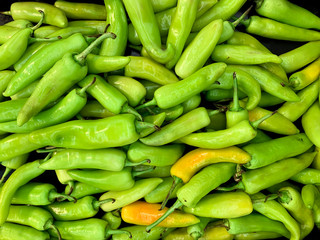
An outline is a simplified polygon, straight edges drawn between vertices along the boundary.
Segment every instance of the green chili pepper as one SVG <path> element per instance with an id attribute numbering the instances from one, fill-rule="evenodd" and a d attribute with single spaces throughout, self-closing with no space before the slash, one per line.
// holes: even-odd
<path id="1" fill-rule="evenodd" d="M 200 0 L 198 6 L 198 8 L 196 16 L 197 18 L 201 16 L 217 3 L 218 3 L 218 0 Z"/>
<path id="2" fill-rule="evenodd" d="M 210 119 L 207 110 L 203 107 L 199 107 L 181 116 L 174 121 L 162 127 L 160 131 L 155 132 L 150 135 L 146 137 L 140 138 L 141 142 L 147 145 L 155 146 L 159 146 L 167 144 L 189 134 L 206 126 L 210 123 Z M 188 128 L 184 127 L 188 125 Z"/>
<path id="3" fill-rule="evenodd" d="M 278 56 L 282 59 L 281 65 L 287 73 L 291 73 L 296 71 L 310 63 L 320 57 L 320 52 L 319 48 L 320 44 L 320 41 L 313 41 L 306 43 L 301 46 L 294 49 L 290 51 L 284 53 Z"/>
<path id="4" fill-rule="evenodd" d="M 258 81 L 260 85 L 262 90 L 275 96 L 286 101 L 299 101 L 299 98 L 293 90 L 281 79 L 274 74 L 263 68 L 259 66 L 249 65 L 248 66 L 242 65 L 232 65 L 235 70 L 239 69 L 244 71 L 250 74 L 254 79 Z"/>
<path id="5" fill-rule="evenodd" d="M 232 89 L 234 85 L 233 80 L 233 74 L 235 73 L 237 78 L 238 88 L 241 91 L 237 91 L 238 93 L 238 98 L 240 97 L 238 92 L 242 92 L 245 93 L 248 97 L 245 108 L 248 110 L 252 110 L 253 109 L 258 105 L 261 100 L 261 90 L 260 85 L 257 80 L 252 77 L 251 75 L 246 72 L 241 70 L 241 69 L 234 68 L 231 66 L 227 66 L 226 70 L 225 71 L 219 78 L 219 79 L 208 88 L 206 89 L 209 90 L 218 88 L 225 89 Z"/>
<path id="6" fill-rule="evenodd" d="M 48 230 L 50 228 L 57 232 L 58 237 L 59 233 L 54 224 L 53 225 L 54 220 L 53 216 L 46 210 L 40 207 L 31 206 L 23 205 L 11 205 L 9 210 L 9 214 L 6 221 L 9 222 L 15 223 L 32 227 L 40 231 Z"/>
<path id="7" fill-rule="evenodd" d="M 149 203 L 160 203 L 164 201 L 173 183 L 173 178 L 171 177 L 164 177 L 163 180 L 163 182 L 161 183 L 153 190 L 144 197 L 145 201 Z M 182 186 L 182 182 L 181 182 L 179 183 L 178 183 L 174 190 L 171 193 L 169 197 L 169 199 L 176 198 L 176 193 L 178 189 Z"/>
<path id="8" fill-rule="evenodd" d="M 193 207 L 187 207 L 185 206 L 181 209 L 185 212 L 193 214 L 197 216 L 203 217 L 218 218 L 234 218 L 243 216 L 247 215 L 251 213 L 253 209 L 253 204 L 248 194 L 238 191 L 240 192 L 236 192 L 214 193 L 208 194 L 204 197 Z M 225 211 L 221 211 L 222 208 Z"/>
<path id="9" fill-rule="evenodd" d="M 295 26 L 305 28 L 312 28 L 320 30 L 320 18 L 311 12 L 304 8 L 297 5 L 286 0 L 256 0 L 256 11 L 259 15 L 263 16 L 285 23 Z"/>
<path id="10" fill-rule="evenodd" d="M 75 201 L 75 198 L 69 196 L 65 194 L 58 193 L 56 188 L 53 184 L 47 183 L 33 182 L 29 182 L 18 188 L 14 194 L 12 199 L 11 204 L 18 204 L 31 205 L 40 206 L 47 205 L 57 200 L 62 200 Z"/>
<path id="11" fill-rule="evenodd" d="M 106 109 L 115 114 L 124 113 L 131 113 L 137 116 L 137 118 L 141 119 L 141 117 L 132 107 L 128 105 L 128 101 L 124 94 L 123 94 L 116 88 L 110 84 L 102 77 L 98 75 L 89 74 L 85 78 L 78 82 L 78 85 L 82 86 L 82 87 L 87 85 L 94 80 L 94 84 L 87 89 L 88 93 L 98 100 Z"/>
<path id="12" fill-rule="evenodd" d="M 27 28 L 22 29 L 16 33 L 7 41 L 3 44 L 1 45 L 0 50 L 1 55 L 0 56 L 0 70 L 2 70 L 6 69 L 18 61 L 19 59 L 23 54 L 27 48 L 32 33 L 33 33 L 34 29 L 38 28 L 42 23 L 44 17 L 42 11 L 42 17 L 38 24 L 33 27 Z M 19 49 L 19 51 L 16 50 Z"/>
<path id="13" fill-rule="evenodd" d="M 66 193 L 69 195 L 72 193 L 75 181 L 70 175 L 69 175 L 67 170 L 61 169 L 63 170 L 54 170 L 58 181 L 63 185 L 71 186 L 70 187 L 70 192 Z M 40 163 L 41 165 L 41 162 Z"/>
<path id="14" fill-rule="evenodd" d="M 106 13 L 106 23 L 110 25 L 110 31 L 116 34 L 117 38 L 114 40 L 109 39 L 104 40 L 101 46 L 100 50 L 99 55 L 114 56 L 123 56 L 125 52 L 127 44 L 128 33 L 128 29 L 127 16 L 122 1 L 116 0 L 105 0 L 104 2 Z"/>
<path id="15" fill-rule="evenodd" d="M 60 101 L 55 105 L 49 109 L 41 112 L 33 117 L 33 118 L 21 127 L 17 126 L 17 121 L 12 121 L 4 123 L 0 123 L 0 129 L 4 131 L 15 133 L 25 133 L 64 122 L 71 119 L 83 108 L 86 103 L 87 99 L 85 91 L 91 85 L 87 85 L 82 89 L 74 89 L 69 93 Z"/>
<path id="16" fill-rule="evenodd" d="M 182 115 L 183 113 L 184 108 L 183 108 L 182 104 L 177 104 L 179 105 L 165 109 L 164 109 L 157 107 L 152 107 L 151 109 L 147 109 L 152 113 L 150 114 L 158 114 L 163 112 L 164 114 L 165 112 L 165 121 L 167 122 L 171 122 L 173 121 Z"/>
<path id="17" fill-rule="evenodd" d="M 125 233 L 129 236 L 132 236 L 129 232 L 122 230 L 113 230 L 108 226 L 108 222 L 104 220 L 97 218 L 90 218 L 86 219 L 71 221 L 55 221 L 54 223 L 58 229 L 61 235 L 62 239 L 70 239 L 88 240 L 93 238 L 97 240 L 102 240 L 108 238 L 113 234 Z M 50 230 L 49 232 L 51 236 L 56 236 L 56 234 Z"/>
<path id="18" fill-rule="evenodd" d="M 187 231 L 187 227 L 180 227 L 175 229 L 163 238 L 165 240 L 194 240 L 194 238 L 193 238 L 189 235 Z M 159 227 L 156 227 L 152 229 L 150 230 L 152 231 L 157 228 Z"/>
<path id="19" fill-rule="evenodd" d="M 76 55 L 69 53 L 65 54 L 61 60 L 57 61 L 54 65 L 42 78 L 36 88 L 32 94 L 28 99 L 26 103 L 20 111 L 17 118 L 17 125 L 21 126 L 25 123 L 32 117 L 42 110 L 43 106 L 50 102 L 55 100 L 65 93 L 68 89 L 74 85 L 86 76 L 88 69 L 85 58 L 92 50 L 96 46 L 101 43 L 104 39 L 109 38 L 113 38 L 115 37 L 113 33 L 105 33 L 98 38 L 91 44 L 82 52 Z M 54 81 L 54 79 L 59 79 L 59 81 Z"/>
<path id="20" fill-rule="evenodd" d="M 55 1 L 54 6 L 62 10 L 65 14 L 68 19 L 88 19 L 105 20 L 107 15 L 104 6 L 100 4 L 90 3 L 86 3 L 78 2 L 78 3 L 66 1 Z"/>
<path id="21" fill-rule="evenodd" d="M 249 170 L 241 174 L 241 181 L 235 185 L 231 187 L 219 187 L 220 190 L 225 190 L 242 189 L 249 194 L 253 194 L 257 193 L 262 190 L 281 182 L 287 180 L 302 170 L 308 167 L 311 163 L 316 153 L 304 153 L 298 157 L 292 158 L 286 158 L 257 169 Z M 292 166 L 289 169 L 288 166 Z"/>
<path id="22" fill-rule="evenodd" d="M 0 71 L 0 92 L 3 93 L 5 89 L 6 89 L 9 83 L 15 74 L 17 72 L 10 70 L 2 70 L 4 71 Z M 0 97 L 0 101 L 1 101 L 5 98 L 4 97 L 1 93 Z"/>
<path id="23" fill-rule="evenodd" d="M 182 103 L 181 104 L 183 108 L 183 114 L 184 114 L 198 107 L 201 103 L 201 101 L 202 99 L 200 94 L 197 94 L 193 96 L 187 100 Z"/>
<path id="24" fill-rule="evenodd" d="M 115 234 L 111 237 L 115 240 L 138 240 L 142 239 L 147 240 L 155 240 L 159 239 L 169 232 L 171 232 L 174 228 L 157 227 L 153 228 L 150 232 L 146 232 L 145 230 L 145 226 L 137 225 L 126 226 L 120 229 L 123 230 L 130 232 L 131 236 L 131 238 L 126 234 Z"/>
<path id="25" fill-rule="evenodd" d="M 12 199 L 16 190 L 21 186 L 25 184 L 36 177 L 40 176 L 41 174 L 45 172 L 46 171 L 39 168 L 38 169 L 39 164 L 39 160 L 34 160 L 36 161 L 26 163 L 13 172 L 4 184 L 1 190 L 0 195 L 0 204 L 1 208 L 0 221 L 0 227 L 5 222 L 7 217 L 9 213 L 9 208 Z"/>
<path id="26" fill-rule="evenodd" d="M 5 161 L 2 161 L 1 164 L 6 168 L 0 180 L 0 184 L 2 184 L 5 179 L 11 171 L 18 168 L 27 162 L 29 155 L 27 152 L 26 154 L 24 154 L 17 156 Z"/>
<path id="27" fill-rule="evenodd" d="M 108 212 L 109 212 L 127 205 L 136 201 L 142 198 L 152 191 L 153 190 L 162 182 L 162 178 L 147 178 L 145 179 L 141 179 L 136 181 L 132 187 L 126 190 L 120 191 L 109 191 L 100 196 L 99 200 L 102 201 L 113 200 L 108 202 L 107 202 L 100 205 L 100 207 L 103 211 Z"/>
<path id="28" fill-rule="evenodd" d="M 17 117 L 19 112 L 25 103 L 27 99 L 19 99 L 15 100 L 9 100 L 1 102 L 0 103 L 0 122 L 2 123 L 10 121 L 16 120 Z"/>
<path id="29" fill-rule="evenodd" d="M 69 196 L 76 198 L 74 199 L 79 199 L 84 197 L 87 196 L 91 195 L 105 192 L 105 190 L 92 186 L 91 185 L 80 182 L 74 182 L 73 186 L 67 185 L 66 184 L 65 193 L 71 195 Z"/>
<path id="30" fill-rule="evenodd" d="M 283 223 L 287 229 L 290 233 L 290 238 L 291 240 L 296 239 L 300 239 L 300 227 L 298 223 L 287 211 L 281 204 L 274 200 L 262 201 L 258 201 L 254 199 L 259 199 L 267 197 L 262 193 L 260 192 L 251 196 L 253 203 L 253 209 L 256 211 L 269 218 Z"/>
<path id="31" fill-rule="evenodd" d="M 150 162 L 144 164 L 146 164 L 154 166 L 166 166 L 171 165 L 175 162 L 182 156 L 185 149 L 185 146 L 181 144 L 170 144 L 162 146 L 149 146 L 137 141 L 131 144 L 130 145 L 127 154 L 128 159 L 132 162 L 137 163 L 147 159 L 151 160 L 150 161 Z"/>
<path id="32" fill-rule="evenodd" d="M 49 240 L 50 238 L 48 232 L 42 231 L 37 230 L 31 227 L 25 226 L 18 224 L 10 223 L 6 223 L 2 224 L 0 230 L 0 235 L 1 239 L 5 239 L 28 240 Z"/>
<path id="33" fill-rule="evenodd" d="M 275 39 L 280 40 L 295 41 L 300 42 L 315 41 L 320 40 L 320 34 L 318 31 L 297 27 L 287 24 L 283 23 L 267 18 L 262 17 L 255 15 L 247 19 L 242 22 L 245 26 L 248 33 L 253 34 L 267 38 Z"/>
<path id="34" fill-rule="evenodd" d="M 4 96 L 10 96 L 16 93 L 34 81 L 38 79 L 50 69 L 55 63 L 57 61 L 62 58 L 63 55 L 68 52 L 81 51 L 88 46 L 82 34 L 78 33 L 68 37 L 70 38 L 60 40 L 50 44 L 42 48 L 35 54 L 31 57 L 28 60 L 19 70 L 15 75 L 8 86 L 5 92 L 4 91 Z"/>
<path id="35" fill-rule="evenodd" d="M 145 122 L 153 124 L 159 127 L 161 127 L 163 123 L 164 122 L 166 117 L 166 113 L 164 112 L 154 115 L 144 116 L 144 120 Z M 156 129 L 152 128 L 147 128 L 143 130 L 139 133 L 139 134 L 141 138 L 151 134 L 152 133 L 156 131 Z"/>
<path id="36" fill-rule="evenodd" d="M 0 162 L 11 159 L 11 158 L 27 153 L 31 152 L 39 148 L 43 147 L 43 145 L 41 144 L 36 144 L 29 141 L 29 134 L 12 134 L 0 140 Z"/>
<path id="37" fill-rule="evenodd" d="M 308 209 L 313 209 L 314 205 L 315 204 L 317 199 L 319 199 L 320 195 L 320 193 L 318 189 L 315 185 L 311 184 L 307 184 L 303 186 L 301 190 L 301 196 L 303 201 L 305 205 Z"/>
<path id="38" fill-rule="evenodd" d="M 186 183 L 177 190 L 177 199 L 175 203 L 156 221 L 152 224 L 147 227 L 147 231 L 158 225 L 162 221 L 176 209 L 185 206 L 189 208 L 195 207 L 207 194 L 213 190 L 221 184 L 229 180 L 235 172 L 235 163 L 217 163 L 206 167 L 198 173 L 191 178 L 189 182 Z M 200 181 L 203 184 L 198 185 Z M 161 209 L 165 206 L 162 204 Z"/>
<path id="39" fill-rule="evenodd" d="M 115 115 L 102 106 L 97 100 L 88 100 L 85 106 L 81 109 L 80 114 L 82 117 L 89 118 L 104 118 Z"/>
<path id="40" fill-rule="evenodd" d="M 166 43 L 167 47 L 171 44 L 174 47 L 175 51 L 174 57 L 170 61 L 166 63 L 166 67 L 170 69 L 177 63 L 183 50 L 186 41 L 188 36 L 191 31 L 192 26 L 196 18 L 197 9 L 199 4 L 200 0 L 190 1 L 186 0 L 186 1 L 181 0 L 177 2 L 176 10 L 174 14 L 169 28 L 168 35 Z"/>
<path id="41" fill-rule="evenodd" d="M 75 149 L 57 149 L 54 155 L 48 160 L 41 162 L 40 168 L 48 170 L 70 169 L 85 168 L 92 168 L 113 171 L 118 171 L 122 170 L 125 166 L 132 165 L 127 160 L 126 154 L 122 150 L 114 148 L 108 148 L 106 149 L 87 150 Z"/>
<path id="42" fill-rule="evenodd" d="M 244 165 L 246 168 L 251 169 L 259 168 L 270 164 L 282 159 L 296 156 L 303 153 L 312 147 L 312 142 L 308 138 L 305 133 L 301 133 L 293 135 L 275 138 L 265 142 L 259 143 L 254 143 L 246 145 L 242 149 L 249 153 L 252 157 L 250 161 Z"/>
<path id="43" fill-rule="evenodd" d="M 251 213 L 251 214 L 244 216 L 236 218 L 231 218 L 223 220 L 224 224 L 225 225 L 228 232 L 233 235 L 250 232 L 273 232 L 278 233 L 285 237 L 289 239 L 290 238 L 290 234 L 289 232 L 284 225 L 284 224 L 278 221 L 273 220 L 259 213 Z"/>
<path id="44" fill-rule="evenodd" d="M 4 24 L 5 26 L 9 26 L 23 29 L 24 28 L 28 28 L 33 27 L 33 25 L 29 20 L 23 19 L 16 19 L 18 20 L 14 20 Z"/>
<path id="45" fill-rule="evenodd" d="M 113 57 L 107 56 L 102 56 L 93 54 L 89 54 L 87 57 L 88 71 L 90 73 L 98 74 L 99 73 L 105 73 L 118 70 L 123 68 L 129 63 L 130 59 L 129 57 L 119 56 L 111 56 Z"/>
<path id="46" fill-rule="evenodd" d="M 297 93 L 297 95 L 300 99 L 300 101 L 296 102 L 286 102 L 278 108 L 277 112 L 281 114 L 293 122 L 300 118 L 317 99 L 319 95 L 319 80 L 317 80 L 317 81 L 311 84 Z"/>
<path id="47" fill-rule="evenodd" d="M 109 201 L 113 201 L 112 199 L 108 199 L 105 201 L 99 201 L 93 196 L 86 196 L 84 197 L 79 199 L 78 198 L 76 202 L 56 202 L 45 206 L 45 210 L 46 209 L 51 213 L 55 220 L 64 221 L 70 221 L 84 219 L 94 217 L 98 212 L 100 208 L 101 204 L 102 204 Z"/>
<path id="48" fill-rule="evenodd" d="M 120 211 L 119 210 L 115 210 L 113 211 L 107 212 L 101 217 L 102 219 L 107 221 L 111 229 L 117 229 L 121 226 L 122 220 L 120 215 Z"/>
<path id="49" fill-rule="evenodd" d="M 113 86 L 120 90 L 122 94 L 124 94 L 128 100 L 129 105 L 133 107 L 137 106 L 140 103 L 144 100 L 146 94 L 146 90 L 144 86 L 138 81 L 132 78 L 123 76 L 115 75 L 107 77 L 107 81 Z"/>
<path id="50" fill-rule="evenodd" d="M 155 13 L 160 12 L 165 10 L 176 6 L 177 4 L 177 0 L 160 0 L 162 1 L 156 0 L 151 0 L 152 6 Z"/>
<path id="51" fill-rule="evenodd" d="M 119 171 L 97 170 L 68 170 L 68 174 L 74 179 L 81 182 L 86 183 L 91 185 L 105 190 L 106 191 L 120 191 L 129 189 L 133 187 L 135 182 L 134 179 L 135 176 L 141 174 L 143 172 L 138 172 L 132 171 L 132 167 L 126 167 Z M 148 169 L 144 171 L 149 171 Z"/>
<path id="52" fill-rule="evenodd" d="M 21 30 L 20 28 L 10 26 L 2 25 L 0 27 L 0 44 L 3 44 L 10 39 L 13 35 Z"/>
<path id="53" fill-rule="evenodd" d="M 35 36 L 33 37 L 39 38 L 43 38 L 47 37 L 51 34 L 57 31 L 58 30 L 62 29 L 60 28 L 55 26 L 49 25 L 45 25 L 47 26 L 42 26 L 35 30 L 33 34 Z M 14 64 L 17 65 L 17 64 L 18 63 Z"/>
<path id="54" fill-rule="evenodd" d="M 42 10 L 44 12 L 45 16 L 44 20 L 43 22 L 47 24 L 57 26 L 63 28 L 67 26 L 68 25 L 68 21 L 66 16 L 64 12 L 61 10 L 48 3 L 30 2 L 15 2 L 10 5 L 10 11 L 6 13 L 12 16 L 14 20 L 20 19 L 24 19 L 28 20 L 32 22 L 38 22 L 41 17 L 41 14 L 39 14 L 38 10 Z"/>
<path id="55" fill-rule="evenodd" d="M 300 187 L 297 185 L 288 180 L 284 180 L 286 181 L 283 181 L 272 186 L 267 188 L 267 192 L 268 190 L 269 192 L 274 194 L 278 192 L 282 187 L 291 187 L 297 190 L 297 191 L 301 191 Z"/>
<path id="56" fill-rule="evenodd" d="M 158 84 L 163 85 L 174 83 L 179 81 L 175 74 L 162 65 L 156 62 L 149 58 L 145 57 L 134 56 L 130 56 L 130 61 L 125 67 L 125 71 L 124 75 L 129 77 L 145 79 Z"/>
<path id="57" fill-rule="evenodd" d="M 195 38 L 185 49 L 182 53 L 181 56 L 177 62 L 175 67 L 175 71 L 178 76 L 184 79 L 188 77 L 194 73 L 202 68 L 205 63 L 209 58 L 212 52 L 215 48 L 218 41 L 221 35 L 223 27 L 223 21 L 220 19 L 218 19 L 213 21 L 205 27 L 199 32 Z M 205 48 L 202 47 L 205 42 L 207 47 Z"/>
<path id="58" fill-rule="evenodd" d="M 320 140 L 318 135 L 319 131 L 319 125 L 317 119 L 319 119 L 320 115 L 320 108 L 319 101 L 315 101 L 311 106 L 302 116 L 302 117 L 301 121 L 303 129 L 305 132 L 308 138 L 310 139 L 312 143 L 318 147 L 320 147 Z"/>
<path id="59" fill-rule="evenodd" d="M 199 18 L 197 18 L 192 28 L 192 32 L 198 31 L 205 27 L 208 24 L 214 20 L 217 19 L 227 20 L 233 16 L 237 13 L 239 9 L 243 6 L 246 1 L 244 0 L 231 0 L 233 1 L 225 0 L 221 0 Z"/>
<path id="60" fill-rule="evenodd" d="M 165 63 L 172 59 L 175 53 L 174 47 L 169 43 L 165 51 L 161 47 L 161 40 L 160 33 L 152 6 L 151 1 L 141 0 L 137 1 L 125 0 L 123 3 L 126 10 L 132 23 L 136 30 L 143 45 L 152 58 L 161 63 Z"/>
<path id="61" fill-rule="evenodd" d="M 300 192 L 299 192 L 293 188 L 289 187 L 284 187 L 279 190 L 279 200 L 280 202 L 289 212 L 296 220 L 301 226 L 301 239 L 303 239 L 308 235 L 309 235 L 312 230 L 314 227 L 314 222 L 313 215 L 312 211 L 305 206 L 301 196 Z"/>
<path id="62" fill-rule="evenodd" d="M 179 142 L 180 141 L 188 145 L 203 148 L 214 149 L 218 149 L 232 146 L 238 144 L 244 143 L 254 138 L 257 134 L 256 128 L 266 119 L 273 114 L 272 112 L 269 116 L 265 116 L 254 122 L 249 122 L 249 120 L 243 120 L 232 127 L 223 130 L 211 132 L 206 132 L 192 133 L 183 137 L 179 138 Z"/>
<path id="63" fill-rule="evenodd" d="M 202 68 L 197 71 L 186 78 L 178 82 L 163 86 L 157 89 L 154 93 L 154 97 L 151 101 L 137 107 L 137 109 L 148 106 L 156 105 L 163 109 L 173 107 L 187 100 L 191 97 L 201 92 L 208 87 L 213 83 L 222 75 L 226 68 L 226 64 L 222 63 L 214 63 Z"/>
<path id="64" fill-rule="evenodd" d="M 69 27 L 87 27 L 94 28 L 96 29 L 98 34 L 103 34 L 104 30 L 105 31 L 107 24 L 105 20 L 105 19 L 101 20 L 81 20 L 69 21 L 68 26 Z"/>
<path id="65" fill-rule="evenodd" d="M 296 182 L 301 183 L 306 185 L 307 184 L 316 184 L 316 185 L 320 184 L 320 170 L 312 168 L 305 168 L 298 173 L 291 177 L 290 180 L 292 180 Z"/>

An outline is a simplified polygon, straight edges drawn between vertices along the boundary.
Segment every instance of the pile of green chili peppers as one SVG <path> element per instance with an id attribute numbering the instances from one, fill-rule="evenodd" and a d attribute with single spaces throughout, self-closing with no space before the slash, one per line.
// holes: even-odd
<path id="1" fill-rule="evenodd" d="M 133 0 L 67 1 L 57 0 L 50 3 L 28 1 L 14 2 L 0 13 L 11 19 L 0 27 L 0 240 L 16 240 L 75 239 L 152 240 L 287 239 L 294 240 L 319 238 L 320 234 L 320 17 L 299 2 L 284 0 L 165 0 Z"/>

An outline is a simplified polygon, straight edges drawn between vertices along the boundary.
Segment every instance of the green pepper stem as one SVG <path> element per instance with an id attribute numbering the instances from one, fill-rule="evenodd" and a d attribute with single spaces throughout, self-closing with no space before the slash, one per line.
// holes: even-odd
<path id="1" fill-rule="evenodd" d="M 279 194 L 270 194 L 262 198 L 258 198 L 252 199 L 252 201 L 253 203 L 266 202 L 270 200 L 274 200 L 278 198 L 279 198 Z"/>
<path id="2" fill-rule="evenodd" d="M 292 197 L 290 193 L 288 192 L 290 191 L 285 190 L 281 190 L 283 191 L 279 191 L 278 194 L 279 200 L 281 203 L 285 203 L 287 204 L 291 202 L 292 201 Z"/>
<path id="3" fill-rule="evenodd" d="M 243 22 L 243 19 L 248 15 L 250 11 L 253 7 L 253 5 L 251 5 L 237 20 L 232 23 L 232 24 L 234 28 L 241 22 Z"/>
<path id="4" fill-rule="evenodd" d="M 155 168 L 155 165 L 154 167 L 146 169 L 147 170 L 137 171 L 132 171 L 132 174 L 133 178 L 138 177 L 136 176 L 142 175 L 146 173 L 152 172 Z"/>
<path id="5" fill-rule="evenodd" d="M 41 17 L 39 21 L 35 26 L 31 27 L 32 32 L 33 31 L 37 29 L 42 25 L 45 15 L 43 11 L 42 10 L 38 10 L 38 11 L 41 15 Z"/>
<path id="6" fill-rule="evenodd" d="M 113 204 L 116 200 L 112 198 L 107 198 L 109 199 L 99 200 L 101 201 L 95 200 L 93 200 L 92 205 L 94 210 L 96 210 L 100 208 L 100 206 L 106 203 L 112 202 Z"/>
<path id="7" fill-rule="evenodd" d="M 129 231 L 123 230 L 107 229 L 106 232 L 106 240 L 110 235 L 119 234 L 126 234 L 130 237 L 128 238 L 132 238 L 132 235 Z"/>
<path id="8" fill-rule="evenodd" d="M 268 118 L 275 114 L 277 111 L 273 111 L 272 113 L 266 115 L 259 119 L 255 121 L 251 122 L 250 123 L 254 129 L 257 129 L 260 124 Z"/>
<path id="9" fill-rule="evenodd" d="M 0 12 L 0 14 L 7 15 L 11 16 L 11 14 L 12 16 L 11 11 L 4 11 Z"/>
<path id="10" fill-rule="evenodd" d="M 58 37 L 46 38 L 29 38 L 28 43 L 29 45 L 36 42 L 51 42 L 56 41 L 62 39 L 62 37 L 60 36 L 56 36 Z"/>
<path id="11" fill-rule="evenodd" d="M 86 97 L 86 93 L 87 89 L 93 85 L 96 81 L 96 77 L 94 77 L 92 81 L 80 89 L 77 89 L 76 92 L 78 96 L 79 94 L 79 96 L 84 98 Z"/>
<path id="12" fill-rule="evenodd" d="M 58 240 L 62 240 L 62 238 L 59 230 L 55 225 L 51 223 L 52 224 L 48 227 L 50 228 L 57 234 L 58 238 Z"/>
<path id="13" fill-rule="evenodd" d="M 170 198 L 170 197 L 177 186 L 178 184 L 182 182 L 182 179 L 176 176 L 173 176 L 173 182 L 170 189 L 169 190 L 167 195 L 166 196 L 166 197 L 161 204 L 161 206 L 159 210 L 165 209 L 163 208 L 165 207 L 167 203 Z"/>
<path id="14" fill-rule="evenodd" d="M 0 180 L 0 184 L 2 184 L 7 176 L 9 175 L 12 169 L 7 167 L 6 167 L 4 172 Z"/>
<path id="15" fill-rule="evenodd" d="M 116 37 L 116 35 L 115 34 L 110 32 L 106 32 L 96 39 L 84 50 L 81 53 L 74 56 L 75 61 L 79 63 L 81 65 L 85 65 L 85 60 L 88 54 L 92 52 L 93 49 L 104 41 L 105 39 L 110 38 L 115 39 Z"/>
<path id="16" fill-rule="evenodd" d="M 134 163 L 130 161 L 126 160 L 125 163 L 125 165 L 123 166 L 128 167 L 129 167 L 141 165 L 147 163 L 151 163 L 151 160 L 150 159 L 146 159 L 139 162 L 135 163 Z"/>
<path id="17" fill-rule="evenodd" d="M 142 121 L 142 117 L 141 116 L 135 109 L 128 105 L 127 101 L 123 106 L 121 112 L 122 113 L 130 113 L 134 115 L 135 115 L 138 120 Z"/>
<path id="18" fill-rule="evenodd" d="M 70 196 L 66 194 L 58 193 L 54 190 L 52 190 L 49 192 L 48 199 L 51 202 L 53 202 L 58 199 L 62 201 L 65 200 L 76 202 L 78 200 L 74 197 Z"/>
<path id="19" fill-rule="evenodd" d="M 217 187 L 216 190 L 225 191 L 231 191 L 241 189 L 241 190 L 245 190 L 245 186 L 244 186 L 243 182 L 239 181 L 241 182 L 239 182 L 236 184 L 230 187 Z"/>
<path id="20" fill-rule="evenodd" d="M 157 102 L 155 98 L 153 98 L 153 99 L 145 103 L 140 105 L 135 108 L 137 110 L 147 107 L 152 106 L 156 106 L 157 104 Z"/>
<path id="21" fill-rule="evenodd" d="M 178 208 L 179 208 L 184 205 L 182 203 L 178 198 L 175 203 L 158 219 L 154 222 L 146 227 L 146 231 L 149 232 L 152 228 L 156 226 L 160 223 L 168 216 Z"/>
<path id="22" fill-rule="evenodd" d="M 135 124 L 137 132 L 139 133 L 143 130 L 147 128 L 153 128 L 157 130 L 158 132 L 160 129 L 160 127 L 152 123 L 145 122 L 139 121 L 135 121 Z"/>
<path id="23" fill-rule="evenodd" d="M 233 103 L 229 110 L 233 112 L 238 112 L 244 109 L 240 106 L 239 102 L 238 91 L 238 86 L 236 72 L 234 72 L 233 75 L 233 85 L 234 89 L 233 96 Z"/>

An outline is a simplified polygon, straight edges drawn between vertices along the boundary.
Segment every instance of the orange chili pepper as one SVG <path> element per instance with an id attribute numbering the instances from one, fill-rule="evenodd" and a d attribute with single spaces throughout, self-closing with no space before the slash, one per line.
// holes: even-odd
<path id="1" fill-rule="evenodd" d="M 121 216 L 123 220 L 128 223 L 139 225 L 150 225 L 163 215 L 169 208 L 162 209 L 164 210 L 160 210 L 160 204 L 154 203 L 149 203 L 142 201 L 137 201 L 123 207 L 121 211 Z M 157 226 L 162 227 L 184 227 L 192 225 L 197 223 L 200 221 L 197 217 L 192 214 L 185 213 L 179 210 L 176 210 L 171 214 Z"/>

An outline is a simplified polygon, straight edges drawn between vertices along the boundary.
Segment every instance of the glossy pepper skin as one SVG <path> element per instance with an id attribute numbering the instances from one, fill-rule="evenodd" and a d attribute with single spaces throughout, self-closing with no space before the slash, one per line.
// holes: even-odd
<path id="1" fill-rule="evenodd" d="M 28 20 L 32 22 L 38 22 L 41 16 L 38 11 L 38 10 L 42 10 L 44 12 L 45 16 L 44 21 L 42 22 L 62 28 L 67 27 L 68 23 L 68 19 L 63 11 L 55 7 L 51 4 L 47 3 L 29 2 L 16 2 L 10 5 L 10 15 L 11 15 L 13 19 L 24 19 Z"/>
<path id="2" fill-rule="evenodd" d="M 59 147 L 85 149 L 95 149 L 111 147 L 118 147 L 133 143 L 140 138 L 135 125 L 135 116 L 131 114 L 119 114 L 114 116 L 102 119 L 92 120 L 76 120 L 70 121 L 46 128 L 37 130 L 31 133 L 30 134 L 29 140 L 34 143 L 41 143 L 45 145 L 49 145 Z"/>
<path id="3" fill-rule="evenodd" d="M 303 114 L 301 121 L 302 122 L 302 126 L 306 134 L 313 144 L 317 146 L 318 147 L 320 147 L 320 143 L 318 134 L 319 132 L 319 124 L 317 123 L 317 119 L 319 119 L 320 115 L 320 106 L 319 101 L 315 101 L 312 105 L 307 111 L 307 112 Z"/>
<path id="4" fill-rule="evenodd" d="M 172 59 L 174 55 L 175 51 L 173 46 L 170 43 L 164 51 L 161 47 L 161 40 L 159 28 L 153 10 L 152 5 L 150 1 L 143 0 L 135 1 L 130 0 L 126 0 L 122 2 L 138 34 L 143 46 L 145 47 L 151 57 L 160 63 L 165 63 Z"/>
<path id="5" fill-rule="evenodd" d="M 37 230 L 31 227 L 25 226 L 18 224 L 6 222 L 1 226 L 0 231 L 0 238 L 5 239 L 15 239 L 20 240 L 18 239 L 25 240 L 49 240 L 50 238 L 50 234 L 49 236 L 48 232 L 42 231 Z"/>

